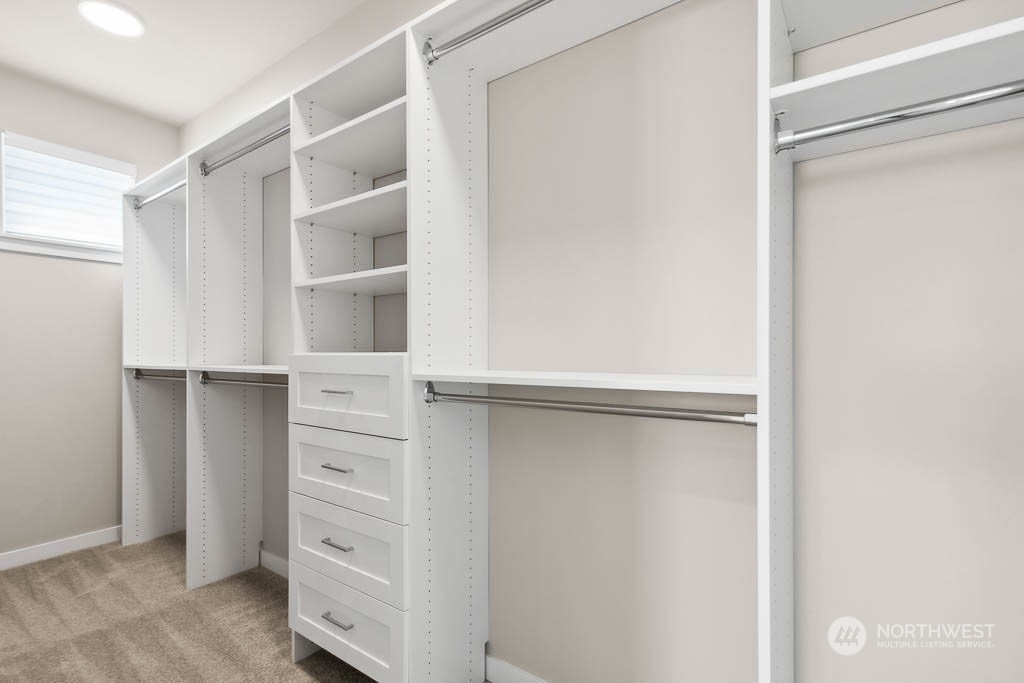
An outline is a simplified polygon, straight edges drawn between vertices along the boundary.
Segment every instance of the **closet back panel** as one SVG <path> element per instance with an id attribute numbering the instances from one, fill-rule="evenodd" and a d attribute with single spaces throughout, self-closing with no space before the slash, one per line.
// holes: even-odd
<path id="1" fill-rule="evenodd" d="M 291 349 L 290 312 L 290 292 L 291 288 L 289 228 L 290 220 L 290 170 L 286 169 L 263 178 L 263 364 L 287 364 Z"/>
<path id="2" fill-rule="evenodd" d="M 189 349 L 190 364 L 258 364 L 263 362 L 262 287 L 263 254 L 262 195 L 262 176 L 248 172 L 237 165 L 228 165 L 207 176 L 202 176 L 193 168 L 189 210 L 190 304 Z"/>
<path id="3" fill-rule="evenodd" d="M 1024 327 L 1019 296 L 1024 289 L 1021 179 L 1024 175 L 1024 121 L 1014 121 L 797 164 L 795 178 L 796 202 L 796 428 L 797 576 L 801 577 L 797 612 L 797 668 L 805 680 L 835 682 L 928 680 L 933 683 L 1019 679 L 1021 661 L 1015 644 L 1024 636 L 1020 613 L 1024 590 L 1018 575 L 1024 560 L 1019 521 L 1024 512 L 1024 434 L 1018 420 L 1024 409 Z M 838 657 L 822 644 L 831 621 L 849 613 L 865 623 L 995 623 L 996 649 L 892 652 L 869 646 L 855 657 Z"/>
<path id="4" fill-rule="evenodd" d="M 750 3 L 713 0 L 688 0 L 489 84 L 489 328 L 490 368 L 544 370 L 751 376 L 755 371 L 756 238 L 755 223 L 754 62 Z"/>
<path id="5" fill-rule="evenodd" d="M 122 537 L 125 544 L 142 542 L 184 529 L 186 524 L 186 388 L 184 383 L 158 381 L 136 380 L 131 376 L 132 370 L 124 370 L 123 414 L 123 451 L 122 470 L 123 490 Z"/>
<path id="6" fill-rule="evenodd" d="M 124 316 L 130 322 L 124 327 L 123 352 L 125 362 L 155 365 L 185 365 L 186 267 L 186 241 L 185 237 L 186 211 L 183 191 L 178 191 L 164 200 L 152 203 L 139 210 L 126 206 L 125 213 L 126 225 L 124 251 Z"/>

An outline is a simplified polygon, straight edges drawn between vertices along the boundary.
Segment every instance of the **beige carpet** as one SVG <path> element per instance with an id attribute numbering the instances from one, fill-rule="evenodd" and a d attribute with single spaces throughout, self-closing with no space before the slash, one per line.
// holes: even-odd
<path id="1" fill-rule="evenodd" d="M 369 679 L 322 651 L 296 666 L 290 663 L 290 634 L 287 624 L 287 581 L 260 567 L 188 593 L 184 587 L 184 533 L 129 547 L 111 544 L 0 572 L 0 681 L 60 682 L 69 681 L 328 681 L 347 683 L 368 683 Z"/>

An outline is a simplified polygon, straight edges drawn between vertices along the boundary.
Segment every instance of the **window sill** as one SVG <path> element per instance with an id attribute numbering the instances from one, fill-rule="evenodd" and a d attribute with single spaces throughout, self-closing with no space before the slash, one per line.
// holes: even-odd
<path id="1" fill-rule="evenodd" d="M 65 244 L 33 240 L 0 235 L 0 250 L 14 252 L 61 258 L 121 264 L 123 260 L 123 254 L 119 251 L 112 251 Z"/>

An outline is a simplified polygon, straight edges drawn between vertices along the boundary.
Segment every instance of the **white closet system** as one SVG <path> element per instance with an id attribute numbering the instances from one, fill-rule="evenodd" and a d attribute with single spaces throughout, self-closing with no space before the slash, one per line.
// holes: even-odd
<path id="1" fill-rule="evenodd" d="M 487 622 L 488 404 L 725 422 L 757 430 L 758 681 L 794 681 L 792 417 L 792 165 L 795 161 L 1022 116 L 1024 20 L 1013 21 L 793 82 L 792 53 L 943 5 L 941 0 L 842 2 L 759 0 L 757 145 L 757 374 L 749 377 L 498 370 L 488 364 L 488 82 L 673 4 L 665 0 L 531 0 L 452 0 L 378 41 L 223 137 L 176 162 L 128 191 L 125 214 L 124 539 L 134 543 L 188 527 L 188 585 L 192 588 L 253 566 L 259 561 L 262 453 L 288 428 L 290 621 L 296 660 L 322 646 L 381 682 L 483 680 Z M 757 399 L 757 415 L 490 396 L 490 384 L 751 396 Z M 291 173 L 290 227 L 263 220 L 288 199 L 264 191 L 264 178 L 287 167 Z M 277 382 L 288 373 L 288 417 Z"/>

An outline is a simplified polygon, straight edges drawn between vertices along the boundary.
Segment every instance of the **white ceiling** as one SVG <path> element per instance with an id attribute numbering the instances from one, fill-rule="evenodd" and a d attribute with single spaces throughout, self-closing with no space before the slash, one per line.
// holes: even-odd
<path id="1" fill-rule="evenodd" d="M 0 63 L 122 105 L 176 125 L 184 124 L 344 15 L 364 0 L 119 0 L 142 16 L 147 32 L 140 38 L 121 38 L 101 31 L 79 17 L 76 0 L 0 0 Z"/>

